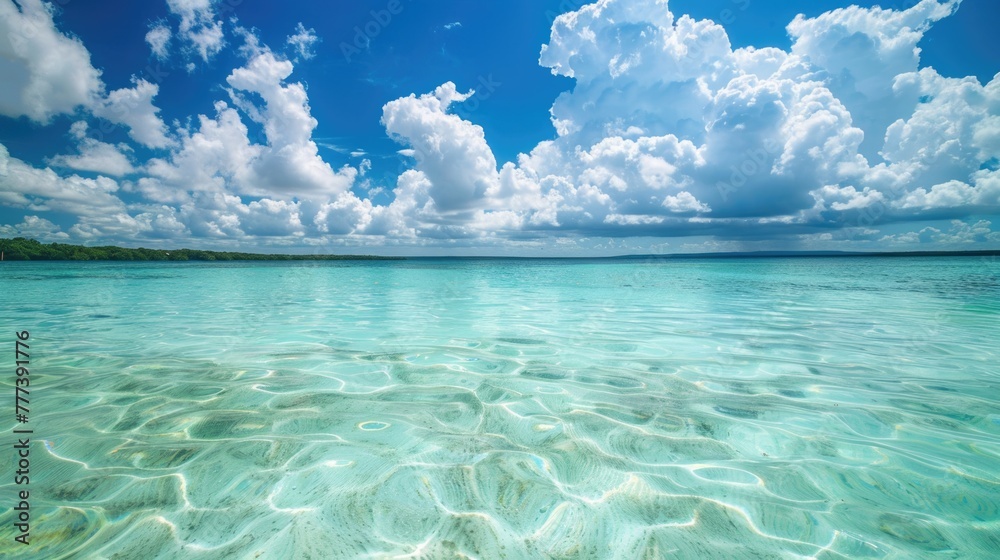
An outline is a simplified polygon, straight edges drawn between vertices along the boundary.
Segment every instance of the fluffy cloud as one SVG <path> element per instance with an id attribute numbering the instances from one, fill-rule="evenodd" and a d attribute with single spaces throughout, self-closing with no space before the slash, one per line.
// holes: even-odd
<path id="1" fill-rule="evenodd" d="M 0 203 L 33 212 L 64 212 L 84 218 L 94 218 L 125 213 L 125 205 L 116 195 L 119 189 L 118 182 L 103 176 L 92 179 L 74 175 L 64 178 L 52 170 L 36 168 L 19 159 L 10 156 L 8 149 L 0 143 Z"/>
<path id="2" fill-rule="evenodd" d="M 159 93 L 159 86 L 142 79 L 133 79 L 134 87 L 115 90 L 94 105 L 91 110 L 95 116 L 105 118 L 114 123 L 129 126 L 129 135 L 140 144 L 153 148 L 165 148 L 174 142 L 168 138 L 166 126 L 158 115 L 159 109 L 153 105 L 153 98 Z"/>
<path id="3" fill-rule="evenodd" d="M 180 18 L 178 36 L 206 62 L 221 50 L 225 43 L 222 25 L 222 21 L 216 20 L 216 16 L 213 6 L 215 0 L 167 0 L 167 4 L 171 12 Z"/>
<path id="4" fill-rule="evenodd" d="M 153 102 L 159 88 L 143 79 L 107 95 L 81 44 L 56 31 L 50 15 L 37 0 L 19 9 L 0 1 L 10 18 L 34 18 L 50 31 L 39 47 L 77 49 L 75 74 L 48 75 L 45 65 L 29 65 L 35 54 L 1 57 L 26 69 L 17 87 L 0 86 L 0 113 L 40 120 L 83 106 L 97 116 L 128 127 L 133 142 L 159 151 L 142 165 L 132 166 L 129 149 L 79 135 L 79 153 L 49 158 L 50 166 L 102 175 L 93 179 L 36 168 L 3 153 L 0 202 L 37 213 L 53 209 L 78 213 L 79 221 L 68 233 L 88 240 L 103 236 L 203 236 L 221 241 L 263 238 L 279 244 L 321 239 L 358 243 L 512 243 L 516 240 L 599 234 L 614 237 L 716 235 L 719 243 L 750 236 L 760 239 L 789 236 L 825 242 L 877 240 L 879 224 L 917 220 L 967 219 L 1000 211 L 1000 76 L 984 86 L 974 78 L 952 78 L 920 65 L 919 43 L 930 26 L 956 11 L 960 0 L 922 0 L 907 10 L 850 7 L 790 22 L 791 49 L 732 47 L 725 29 L 715 22 L 673 15 L 666 0 L 599 0 L 556 18 L 538 60 L 543 67 L 576 83 L 551 104 L 552 136 L 508 162 L 498 162 L 481 126 L 459 109 L 475 93 L 450 82 L 389 101 L 383 106 L 381 123 L 409 163 L 398 173 L 389 203 L 375 204 L 370 198 L 393 185 L 379 183 L 380 170 L 365 158 L 358 167 L 334 168 L 320 156 L 306 85 L 293 79 L 296 61 L 311 58 L 318 37 L 301 22 L 283 46 L 290 60 L 261 44 L 255 33 L 235 26 L 245 61 L 226 76 L 227 100 L 217 100 L 213 112 L 167 128 Z M 168 0 L 169 9 L 181 20 L 176 33 L 158 23 L 146 38 L 155 57 L 167 58 L 171 41 L 206 62 L 224 46 L 221 17 L 213 0 Z M 18 104 L 34 71 L 45 82 L 89 75 L 93 82 L 61 102 L 42 94 L 41 110 Z M 994 240 L 974 218 L 970 223 L 883 237 L 883 242 Z M 100 212 L 78 206 L 89 195 Z"/>
<path id="5" fill-rule="evenodd" d="M 1000 232 L 994 232 L 990 220 L 980 220 L 974 223 L 970 223 L 959 220 L 952 220 L 950 229 L 946 232 L 934 227 L 925 227 L 920 230 L 906 233 L 884 236 L 880 241 L 892 244 L 902 245 L 917 244 L 933 244 L 956 245 L 989 242 L 1000 242 Z"/>
<path id="6" fill-rule="evenodd" d="M 532 207 L 521 208 L 526 226 L 544 223 L 583 229 L 601 224 L 618 227 L 618 235 L 681 235 L 702 232 L 716 223 L 736 235 L 755 228 L 765 231 L 780 223 L 789 228 L 832 223 L 847 226 L 906 219 L 942 208 L 967 214 L 998 209 L 995 176 L 981 167 L 997 154 L 1000 81 L 982 87 L 974 78 L 945 79 L 931 69 L 918 70 L 920 39 L 931 24 L 953 13 L 959 2 L 925 0 L 903 11 L 850 7 L 813 18 L 797 17 L 787 28 L 794 41 L 790 53 L 775 49 L 732 49 L 724 29 L 716 23 L 671 15 L 666 1 L 602 0 L 556 18 L 549 43 L 542 47 L 540 64 L 577 81 L 572 91 L 562 94 L 552 106 L 552 121 L 558 137 L 519 159 L 518 170 L 539 188 Z M 690 216 L 679 223 L 673 216 L 678 214 Z"/>
<path id="7" fill-rule="evenodd" d="M 70 236 L 66 233 L 61 231 L 57 225 L 50 221 L 40 217 L 32 215 L 27 215 L 21 223 L 16 225 L 0 225 L 0 235 L 7 237 L 26 237 L 36 239 L 45 242 L 54 242 L 67 240 Z"/>
<path id="8" fill-rule="evenodd" d="M 81 42 L 60 32 L 53 21 L 52 6 L 39 0 L 24 0 L 17 5 L 9 0 L 0 0 L 0 72 L 5 77 L 0 83 L 0 113 L 12 117 L 24 116 L 45 124 L 56 114 L 71 113 L 81 108 L 91 111 L 94 115 L 128 127 L 133 139 L 149 147 L 161 148 L 170 145 L 164 124 L 157 115 L 158 110 L 152 103 L 159 87 L 144 80 L 134 80 L 135 87 L 116 90 L 105 96 L 100 72 L 91 65 L 90 54 Z M 103 149 L 105 157 L 111 154 L 107 149 L 92 145 L 87 150 Z M 116 167 L 121 173 L 120 157 Z"/>
<path id="9" fill-rule="evenodd" d="M 79 121 L 71 127 L 71 131 L 78 141 L 79 145 L 79 154 L 71 155 L 58 155 L 48 160 L 49 165 L 68 168 L 81 171 L 87 171 L 114 176 L 120 176 L 132 173 L 134 170 L 133 166 L 125 152 L 131 150 L 126 144 L 113 145 L 86 137 L 87 126 L 84 121 Z"/>
<path id="10" fill-rule="evenodd" d="M 314 45 L 320 40 L 313 29 L 307 29 L 300 21 L 297 25 L 295 33 L 287 38 L 287 43 L 294 51 L 299 59 L 307 60 L 312 58 L 316 55 L 313 49 Z"/>
<path id="11" fill-rule="evenodd" d="M 137 181 L 133 189 L 158 202 L 185 202 L 191 192 L 228 193 L 238 196 L 269 197 L 281 199 L 304 198 L 316 200 L 320 204 L 343 194 L 352 186 L 358 170 L 350 167 L 335 170 L 318 155 L 318 147 L 311 137 L 317 123 L 311 114 L 305 89 L 300 83 L 285 84 L 293 69 L 291 62 L 280 59 L 269 50 L 258 48 L 244 66 L 236 69 L 227 78 L 234 107 L 222 101 L 217 101 L 215 118 L 199 114 L 197 129 L 180 131 L 179 147 L 168 158 L 151 159 L 146 167 L 148 176 Z M 266 143 L 253 142 L 239 110 L 263 127 Z M 262 100 L 261 104 L 253 103 L 248 93 Z"/>
<path id="12" fill-rule="evenodd" d="M 869 9 L 853 6 L 827 12 L 815 18 L 807 18 L 800 14 L 786 27 L 793 40 L 792 54 L 806 58 L 810 64 L 823 69 L 829 76 L 831 89 L 861 93 L 869 98 L 887 95 L 892 85 L 892 77 L 917 70 L 920 51 L 917 45 L 931 24 L 953 14 L 962 0 L 922 0 L 909 9 L 900 11 L 876 7 Z"/>
<path id="13" fill-rule="evenodd" d="M 400 142 L 411 146 L 417 169 L 429 182 L 428 193 L 436 209 L 444 214 L 476 209 L 483 204 L 485 195 L 497 182 L 496 160 L 486 141 L 482 128 L 447 112 L 450 105 L 468 99 L 474 92 L 458 93 L 454 84 L 449 82 L 437 88 L 432 94 L 413 95 L 390 102 L 384 106 L 382 121 L 389 135 Z"/>
<path id="14" fill-rule="evenodd" d="M 876 155 L 884 129 L 896 119 L 903 116 L 917 98 L 906 98 L 906 102 L 900 103 L 893 89 L 893 77 L 918 70 L 920 50 L 917 45 L 932 24 L 952 14 L 959 6 L 961 0 L 922 0 L 909 9 L 900 11 L 875 7 L 868 9 L 853 6 L 828 12 L 811 19 L 799 15 L 787 26 L 794 43 L 791 52 L 822 73 L 826 85 L 851 112 L 856 122 L 874 133 L 868 140 L 865 155 L 871 157 Z"/>
<path id="15" fill-rule="evenodd" d="M 350 190 L 359 171 L 348 166 L 336 171 L 319 156 L 312 134 L 318 122 L 312 117 L 304 85 L 297 83 L 285 83 L 295 69 L 290 61 L 279 58 L 247 32 L 246 64 L 233 70 L 227 79 L 231 104 L 220 100 L 215 103 L 215 116 L 199 115 L 196 128 L 178 130 L 178 144 L 167 157 L 151 159 L 145 167 L 146 175 L 127 185 L 128 189 L 161 204 L 177 205 L 178 212 L 169 218 L 188 229 L 192 235 L 216 238 L 301 237 L 307 234 L 345 234 L 364 228 L 370 222 L 371 202 L 359 200 Z M 251 119 L 263 129 L 263 142 L 252 139 L 245 118 Z M 363 161 L 362 169 L 371 167 Z"/>
<path id="16" fill-rule="evenodd" d="M 146 165 L 147 177 L 139 180 L 136 189 L 149 199 L 159 202 L 176 202 L 186 200 L 188 191 L 197 192 L 223 192 L 230 188 L 238 192 L 246 185 L 251 184 L 250 162 L 258 156 L 263 147 L 250 144 L 247 129 L 235 109 L 220 101 L 215 104 L 216 113 L 215 119 L 199 114 L 199 128 L 194 131 L 181 130 L 180 148 L 173 152 L 169 159 L 152 158 Z"/>
<path id="17" fill-rule="evenodd" d="M 996 172 L 983 172 L 975 174 L 974 186 L 955 180 L 933 186 L 929 190 L 921 188 L 909 192 L 902 198 L 896 201 L 897 205 L 903 209 L 911 209 L 915 208 L 925 210 L 962 207 L 984 207 L 988 209 L 997 207 L 1000 203 L 1000 183 L 997 179 Z"/>
<path id="18" fill-rule="evenodd" d="M 89 106 L 99 95 L 103 88 L 99 71 L 92 66 L 89 52 L 78 39 L 69 37 L 58 30 L 53 20 L 51 5 L 38 0 L 21 0 L 16 4 L 11 0 L 0 0 L 0 76 L 0 114 L 15 118 L 23 116 L 45 124 L 55 115 L 73 112 L 78 106 Z"/>
<path id="19" fill-rule="evenodd" d="M 246 65 L 233 71 L 227 79 L 233 101 L 264 128 L 267 144 L 252 163 L 255 174 L 251 184 L 244 184 L 247 194 L 275 194 L 288 197 L 299 196 L 335 197 L 351 187 L 358 171 L 348 166 L 336 171 L 318 155 L 318 148 L 311 135 L 318 122 L 312 117 L 305 88 L 301 83 L 283 83 L 293 72 L 292 62 L 278 58 L 267 49 L 253 55 Z M 255 105 L 240 92 L 258 94 L 263 101 L 263 106 Z"/>
<path id="20" fill-rule="evenodd" d="M 169 56 L 169 45 L 172 35 L 171 29 L 165 24 L 160 23 L 150 28 L 146 35 L 145 39 L 150 48 L 153 55 L 160 60 L 166 60 Z"/>
<path id="21" fill-rule="evenodd" d="M 199 193 L 181 207 L 176 218 L 177 224 L 186 224 L 195 235 L 220 238 L 241 239 L 249 237 L 282 237 L 303 235 L 303 226 L 300 220 L 298 205 L 287 201 L 278 201 L 265 199 L 244 203 L 240 197 L 219 193 Z M 163 216 L 163 218 L 171 218 L 174 216 Z"/>
<path id="22" fill-rule="evenodd" d="M 997 139 L 1000 129 L 994 128 L 1000 108 L 1000 75 L 984 87 L 974 78 L 953 79 L 943 77 L 930 68 L 897 76 L 894 83 L 895 90 L 905 97 L 919 97 L 921 101 L 907 118 L 898 119 L 887 129 L 882 154 L 887 164 L 886 170 L 897 176 L 905 176 L 911 186 L 926 189 L 953 180 L 967 181 L 983 164 L 1000 155 Z"/>
<path id="23" fill-rule="evenodd" d="M 696 120 L 712 100 L 711 88 L 732 72 L 715 67 L 730 54 L 730 45 L 723 27 L 707 20 L 696 21 L 685 15 L 675 22 L 665 0 L 639 2 L 602 1 L 559 16 L 553 24 L 550 42 L 542 47 L 539 63 L 555 74 L 575 78 L 576 84 L 572 91 L 559 96 L 552 108 L 552 121 L 560 136 L 574 135 L 574 141 L 586 147 L 612 135 L 621 135 L 632 128 L 647 136 L 700 134 L 705 128 Z"/>
<path id="24" fill-rule="evenodd" d="M 29 211 L 69 213 L 78 219 L 68 232 L 78 239 L 161 237 L 176 235 L 202 235 L 223 238 L 242 238 L 303 236 L 305 231 L 349 231 L 365 224 L 371 203 L 358 214 L 345 214 L 337 210 L 361 203 L 349 190 L 358 171 L 348 167 L 336 172 L 320 158 L 311 134 L 317 123 L 311 115 L 304 85 L 284 82 L 293 71 L 291 62 L 281 59 L 251 38 L 246 65 L 233 71 L 227 81 L 235 108 L 219 100 L 214 117 L 199 115 L 194 128 L 179 128 L 172 140 L 153 103 L 159 86 L 137 78 L 132 86 L 100 96 L 101 82 L 96 80 L 92 95 L 80 101 L 96 116 L 128 127 L 131 139 L 149 148 L 169 149 L 167 156 L 148 160 L 141 168 L 134 167 L 127 154 L 132 150 L 125 144 L 114 145 L 87 137 L 87 122 L 79 121 L 70 128 L 78 143 L 78 153 L 53 156 L 46 161 L 52 167 L 99 174 L 94 179 L 73 175 L 65 178 L 50 168 L 38 168 L 10 156 L 6 147 L 0 146 L 0 203 Z M 212 35 L 203 23 L 211 18 L 210 3 L 170 2 L 171 9 L 182 17 L 181 32 L 203 38 Z M 266 143 L 253 142 L 238 109 L 263 126 Z M 123 192 L 134 193 L 158 205 L 126 205 L 119 196 Z M 150 45 L 158 52 L 170 35 L 159 30 L 150 36 Z M 303 225 L 298 197 L 304 198 L 311 212 L 308 225 Z M 16 227 L 16 231 L 35 231 L 42 222 L 32 221 Z M 108 177 L 136 174 L 135 180 L 120 183 Z M 214 52 L 209 41 L 199 53 L 205 58 Z M 51 28 L 51 14 L 43 12 Z M 322 228 L 314 218 L 322 214 Z"/>
<path id="25" fill-rule="evenodd" d="M 688 192 L 684 191 L 676 195 L 670 195 L 665 198 L 662 205 L 673 213 L 686 213 L 688 212 L 695 213 L 711 212 L 711 208 L 699 201 L 692 195 Z"/>

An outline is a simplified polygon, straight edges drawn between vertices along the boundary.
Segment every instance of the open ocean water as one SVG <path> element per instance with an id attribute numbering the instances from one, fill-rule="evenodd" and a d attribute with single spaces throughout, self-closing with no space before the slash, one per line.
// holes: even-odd
<path id="1" fill-rule="evenodd" d="M 14 331 L 31 331 L 31 553 L 38 558 L 207 559 L 242 558 L 580 558 L 998 558 L 1000 550 L 1000 262 L 978 258 L 760 258 L 756 259 L 579 261 L 477 259 L 276 263 L 1 263 L 3 317 L 5 441 L 14 440 Z M 0 557 L 16 557 L 14 454 L 6 442 L 0 484 Z"/>

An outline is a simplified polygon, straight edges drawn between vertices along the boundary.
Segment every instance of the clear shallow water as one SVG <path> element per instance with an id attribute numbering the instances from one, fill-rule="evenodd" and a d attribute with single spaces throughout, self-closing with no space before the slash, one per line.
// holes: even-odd
<path id="1" fill-rule="evenodd" d="M 30 329 L 32 343 L 32 551 L 44 558 L 938 558 L 995 558 L 1000 548 L 1000 263 L 979 259 L 869 259 L 584 262 L 476 260 L 277 264 L 3 263 L 4 331 Z M 0 486 L 0 556 L 21 551 L 12 536 L 14 485 L 6 478 Z M 13 393 L 9 374 L 1 390 Z"/>

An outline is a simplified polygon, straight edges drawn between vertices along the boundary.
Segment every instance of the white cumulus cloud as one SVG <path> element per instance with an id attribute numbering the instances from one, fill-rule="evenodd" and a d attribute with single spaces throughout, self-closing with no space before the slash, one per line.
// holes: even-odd
<path id="1" fill-rule="evenodd" d="M 106 236 L 185 236 L 292 243 L 310 239 L 409 244 L 495 244 L 598 234 L 616 237 L 718 236 L 700 247 L 729 247 L 750 235 L 762 243 L 779 237 L 828 243 L 983 242 L 993 240 L 989 225 L 976 220 L 1000 212 L 1000 76 L 985 84 L 973 77 L 950 77 L 921 64 L 921 42 L 928 29 L 960 8 L 960 0 L 921 0 L 908 9 L 848 7 L 790 21 L 791 48 L 733 48 L 723 24 L 672 13 L 668 0 L 598 0 L 555 18 L 537 63 L 574 84 L 551 102 L 551 136 L 509 161 L 498 161 L 476 114 L 461 111 L 476 92 L 453 82 L 385 101 L 380 119 L 388 136 L 400 145 L 401 171 L 387 179 L 370 147 L 335 148 L 362 160 L 355 166 L 334 167 L 320 155 L 308 89 L 294 74 L 297 62 L 313 57 L 318 37 L 301 22 L 281 46 L 287 57 L 261 43 L 255 32 L 235 26 L 243 59 L 222 84 L 229 99 L 215 101 L 214 111 L 166 126 L 154 102 L 160 88 L 140 78 L 108 95 L 81 42 L 57 30 L 47 7 L 38 0 L 0 1 L 8 35 L 0 35 L 0 66 L 10 78 L 0 85 L 0 114 L 42 121 L 80 108 L 127 128 L 132 142 L 155 151 L 155 157 L 134 165 L 130 158 L 147 151 L 86 137 L 85 127 L 75 125 L 78 153 L 53 156 L 43 170 L 1 152 L 0 201 L 42 219 L 45 211 L 72 212 L 79 222 L 66 233 L 88 239 Z M 176 50 L 209 62 L 225 44 L 220 5 L 210 0 L 167 0 L 180 22 L 176 32 L 157 22 L 146 36 L 153 55 L 163 60 Z M 928 226 L 907 232 L 898 222 L 957 219 L 951 230 Z M 39 31 L 19 46 L 10 33 L 32 22 Z M 73 63 L 48 62 L 58 52 Z M 343 102 L 324 91 L 323 102 Z M 100 174 L 98 178 L 79 177 L 74 171 Z"/>
<path id="2" fill-rule="evenodd" d="M 319 38 L 316 34 L 315 30 L 311 28 L 307 29 L 300 21 L 296 27 L 296 32 L 287 38 L 287 44 L 291 46 L 296 55 L 299 59 L 306 60 L 315 57 L 314 47 L 317 42 L 319 42 Z"/>
<path id="3" fill-rule="evenodd" d="M 487 192 L 496 185 L 498 178 L 495 158 L 486 141 L 482 127 L 447 112 L 451 104 L 464 101 L 474 92 L 459 93 L 453 83 L 449 82 L 440 86 L 432 93 L 419 96 L 413 95 L 390 102 L 384 106 L 382 121 L 391 137 L 411 147 L 417 170 L 429 180 L 428 193 L 437 210 L 444 213 L 474 209 L 481 205 Z"/>
<path id="4" fill-rule="evenodd" d="M 47 123 L 54 115 L 73 112 L 77 107 L 90 105 L 100 94 L 103 88 L 100 71 L 92 66 L 89 52 L 79 39 L 67 35 L 57 29 L 53 20 L 52 5 L 38 0 L 21 0 L 16 4 L 11 0 L 0 0 L 0 77 L 0 114 L 15 118 L 24 116 L 41 123 Z"/>
<path id="5" fill-rule="evenodd" d="M 145 39 L 153 55 L 160 60 L 166 60 L 169 56 L 169 45 L 172 35 L 171 29 L 166 25 L 161 23 L 152 27 L 146 34 Z"/>
<path id="6" fill-rule="evenodd" d="M 225 40 L 221 21 L 217 20 L 213 5 L 215 0 L 166 0 L 171 12 L 180 18 L 178 36 L 206 62 L 220 51 L 225 44 Z"/>
<path id="7" fill-rule="evenodd" d="M 159 86 L 142 79 L 133 79 L 134 87 L 115 90 L 109 93 L 107 97 L 95 103 L 92 109 L 94 115 L 128 127 L 130 136 L 142 145 L 153 148 L 166 148 L 174 143 L 167 135 L 167 127 L 158 115 L 159 110 L 153 103 L 153 98 L 159 93 Z"/>
<path id="8" fill-rule="evenodd" d="M 126 152 L 130 151 L 129 147 L 124 144 L 115 145 L 103 142 L 92 138 L 79 137 L 79 153 L 75 154 L 54 156 L 47 161 L 49 165 L 56 167 L 62 167 L 80 171 L 88 171 L 115 177 L 129 174 L 134 172 L 134 168 Z"/>

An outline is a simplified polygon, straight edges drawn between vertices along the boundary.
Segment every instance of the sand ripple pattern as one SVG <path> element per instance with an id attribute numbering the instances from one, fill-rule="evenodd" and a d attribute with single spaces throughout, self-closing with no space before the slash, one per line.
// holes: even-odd
<path id="1" fill-rule="evenodd" d="M 25 265 L 2 286 L 23 304 L 13 315 L 29 319 L 38 348 L 36 444 L 32 451 L 33 549 L 44 558 L 541 558 L 990 558 L 1000 549 L 1000 375 L 996 371 L 1000 293 L 992 263 L 956 259 L 948 269 L 915 260 L 823 261 L 655 262 L 568 264 L 514 261 L 462 261 L 303 265 Z M 0 555 L 14 552 L 11 508 L 0 513 Z"/>

